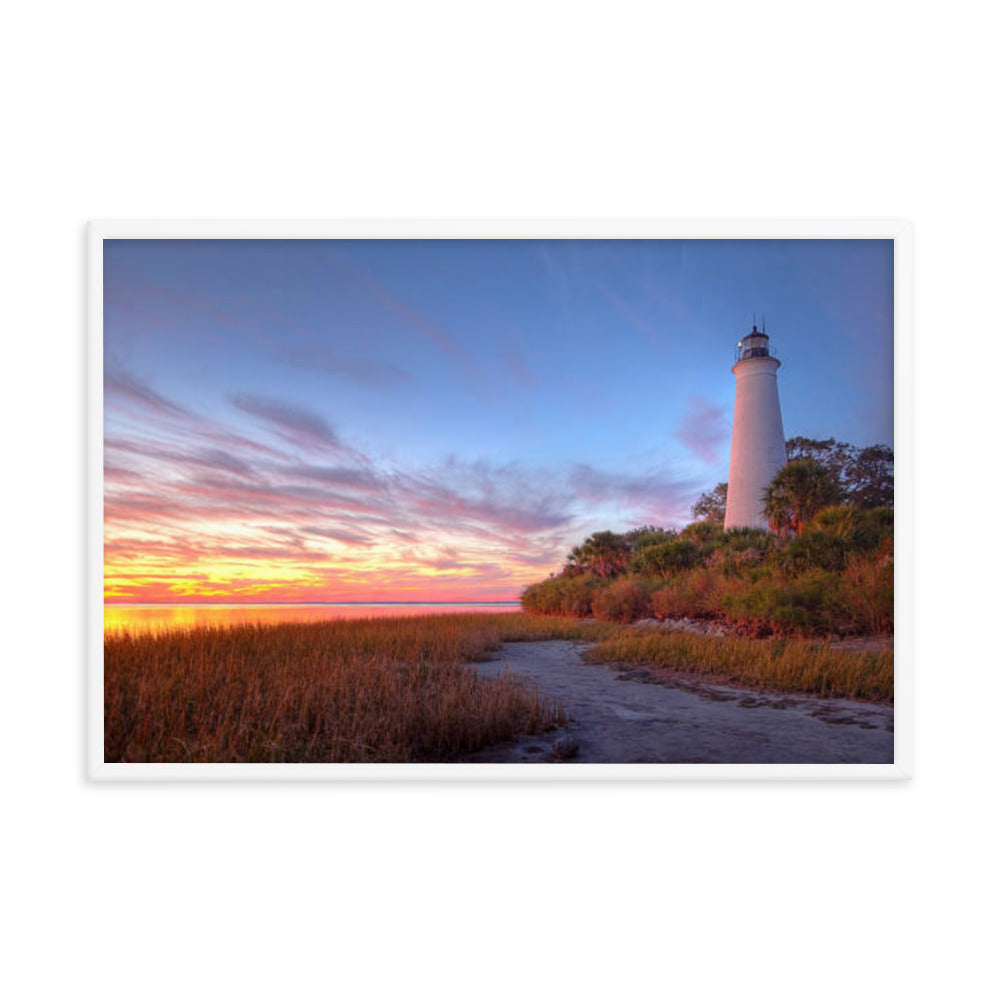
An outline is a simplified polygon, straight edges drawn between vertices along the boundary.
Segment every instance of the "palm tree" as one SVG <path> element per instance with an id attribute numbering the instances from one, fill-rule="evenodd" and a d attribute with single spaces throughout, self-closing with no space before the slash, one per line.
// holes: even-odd
<path id="1" fill-rule="evenodd" d="M 624 536 L 610 531 L 603 531 L 591 535 L 582 545 L 577 563 L 602 578 L 611 577 L 624 572 L 628 565 L 629 553 L 628 543 Z"/>
<path id="2" fill-rule="evenodd" d="M 841 502 L 841 489 L 835 475 L 819 461 L 809 457 L 789 462 L 781 468 L 763 494 L 764 512 L 773 531 L 783 535 L 800 533 L 802 526 L 823 508 Z"/>
<path id="3" fill-rule="evenodd" d="M 576 576 L 585 573 L 584 558 L 581 546 L 578 545 L 573 548 L 569 554 L 562 571 L 562 576 Z"/>

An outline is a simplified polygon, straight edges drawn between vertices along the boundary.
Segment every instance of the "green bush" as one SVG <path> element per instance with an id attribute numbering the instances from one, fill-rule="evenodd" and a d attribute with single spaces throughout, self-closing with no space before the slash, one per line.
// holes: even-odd
<path id="1" fill-rule="evenodd" d="M 825 534 L 818 531 L 806 531 L 801 535 L 790 540 L 782 550 L 777 563 L 788 572 L 802 572 L 816 568 L 840 573 L 846 566 L 851 552 L 850 543 L 843 538 Z"/>
<path id="2" fill-rule="evenodd" d="M 743 576 L 748 569 L 761 566 L 767 559 L 777 543 L 776 536 L 764 529 L 746 527 L 730 529 L 719 538 L 719 545 L 704 561 L 705 567 L 726 576 Z"/>
<path id="3" fill-rule="evenodd" d="M 893 535 L 894 517 L 893 509 L 884 507 L 864 509 L 844 505 L 823 508 L 806 527 L 807 532 L 843 540 L 851 551 L 869 551 L 877 548 L 885 538 Z"/>
<path id="4" fill-rule="evenodd" d="M 719 539 L 719 543 L 722 548 L 731 552 L 738 552 L 752 550 L 766 551 L 772 548 L 776 540 L 776 536 L 766 529 L 750 527 L 731 528 L 724 532 Z"/>
<path id="5" fill-rule="evenodd" d="M 824 508 L 805 526 L 801 534 L 787 543 L 780 551 L 777 562 L 782 568 L 790 572 L 801 572 L 816 568 L 842 573 L 855 554 L 875 550 L 893 531 L 893 511 L 888 508 L 860 509 L 842 505 Z"/>
<path id="6" fill-rule="evenodd" d="M 721 524 L 705 521 L 700 521 L 688 525 L 679 534 L 680 538 L 698 543 L 699 545 L 713 548 L 719 544 L 726 533 Z"/>
<path id="7" fill-rule="evenodd" d="M 580 617 L 589 617 L 593 612 L 593 597 L 601 585 L 600 581 L 588 574 L 579 576 L 564 576 L 554 577 L 529 586 L 525 590 L 521 598 L 522 607 L 527 612 L 546 615 L 570 615 Z"/>
<path id="8" fill-rule="evenodd" d="M 764 635 L 794 631 L 814 633 L 831 630 L 835 622 L 839 595 L 837 574 L 818 570 L 787 579 L 773 574 L 723 596 L 721 603 L 728 619 L 752 634 Z"/>
<path id="9" fill-rule="evenodd" d="M 625 535 L 626 540 L 632 552 L 638 551 L 648 546 L 676 539 L 677 531 L 650 526 L 644 527 L 632 530 Z"/>
<path id="10" fill-rule="evenodd" d="M 702 560 L 703 554 L 701 547 L 692 541 L 683 539 L 647 545 L 633 556 L 630 567 L 634 573 L 663 576 L 676 571 L 692 568 Z"/>

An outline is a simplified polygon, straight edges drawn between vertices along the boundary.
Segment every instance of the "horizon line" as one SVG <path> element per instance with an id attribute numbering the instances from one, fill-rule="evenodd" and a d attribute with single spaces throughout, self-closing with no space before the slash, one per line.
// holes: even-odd
<path id="1" fill-rule="evenodd" d="M 104 606 L 125 606 L 134 605 L 157 606 L 207 606 L 224 604 L 240 606 L 346 606 L 423 605 L 473 605 L 520 604 L 520 599 L 498 599 L 496 600 L 401 601 L 348 601 L 328 602 L 306 601 L 236 601 L 228 600 L 206 601 L 103 601 Z"/>

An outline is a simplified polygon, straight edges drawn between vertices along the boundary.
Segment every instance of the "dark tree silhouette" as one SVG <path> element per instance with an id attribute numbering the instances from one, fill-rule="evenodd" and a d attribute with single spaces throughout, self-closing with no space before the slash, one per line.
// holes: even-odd
<path id="1" fill-rule="evenodd" d="M 853 505 L 861 508 L 892 507 L 894 500 L 894 452 L 885 445 L 875 445 L 860 450 L 845 469 L 843 478 L 847 501 Z"/>
<path id="2" fill-rule="evenodd" d="M 720 524 L 724 523 L 727 499 L 728 483 L 718 483 L 713 490 L 702 494 L 691 508 L 692 517 L 697 521 L 703 521 Z"/>

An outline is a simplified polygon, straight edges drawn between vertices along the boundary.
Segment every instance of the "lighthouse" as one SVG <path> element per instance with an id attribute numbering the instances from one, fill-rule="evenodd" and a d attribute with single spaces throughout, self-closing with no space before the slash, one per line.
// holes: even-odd
<path id="1" fill-rule="evenodd" d="M 724 524 L 726 529 L 745 526 L 767 528 L 769 523 L 763 512 L 763 493 L 777 472 L 787 461 L 776 374 L 781 362 L 770 353 L 768 336 L 754 324 L 752 331 L 736 345 L 736 364 L 731 368 L 736 377 L 736 389 L 726 511 Z"/>

